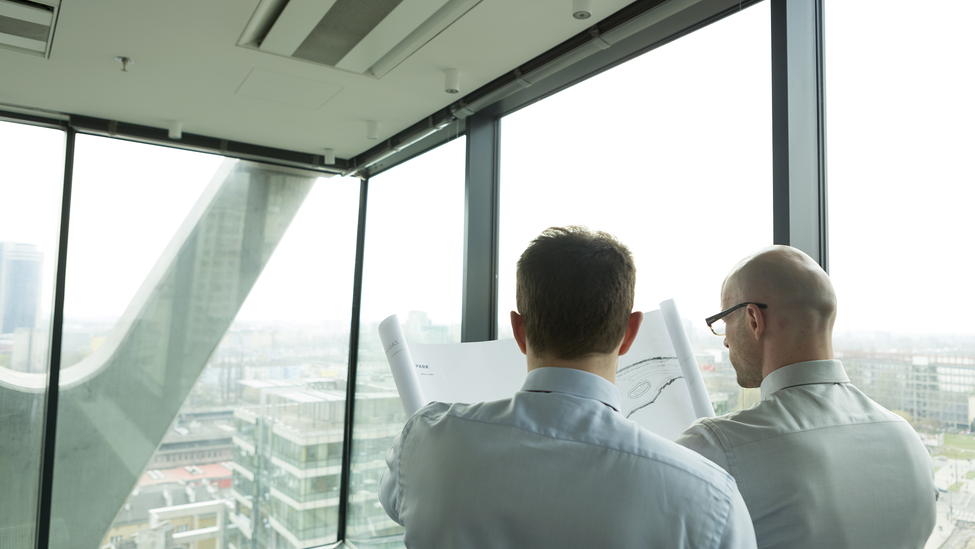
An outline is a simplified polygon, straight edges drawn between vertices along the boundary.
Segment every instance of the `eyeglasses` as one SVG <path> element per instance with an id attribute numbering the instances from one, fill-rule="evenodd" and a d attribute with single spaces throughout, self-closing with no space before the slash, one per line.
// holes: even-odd
<path id="1" fill-rule="evenodd" d="M 708 326 L 715 335 L 722 336 L 726 334 L 726 327 L 723 318 L 738 309 L 750 305 L 755 305 L 762 309 L 769 307 L 765 304 L 750 302 L 745 302 L 727 309 L 717 314 L 707 318 L 705 320 Z"/>

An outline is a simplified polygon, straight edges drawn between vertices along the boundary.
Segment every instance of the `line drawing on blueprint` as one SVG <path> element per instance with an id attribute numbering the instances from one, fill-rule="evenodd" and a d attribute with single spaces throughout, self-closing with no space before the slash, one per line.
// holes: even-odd
<path id="1" fill-rule="evenodd" d="M 654 404 L 666 388 L 684 377 L 677 357 L 654 357 L 641 360 L 617 369 L 616 379 L 622 402 L 623 414 L 628 419 L 637 412 Z"/>

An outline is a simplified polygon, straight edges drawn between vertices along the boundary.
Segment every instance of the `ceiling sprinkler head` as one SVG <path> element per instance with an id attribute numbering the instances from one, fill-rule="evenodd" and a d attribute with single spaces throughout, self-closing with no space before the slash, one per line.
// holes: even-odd
<path id="1" fill-rule="evenodd" d="M 134 60 L 128 57 L 124 56 L 119 56 L 115 57 L 116 61 L 121 63 L 122 67 L 121 72 L 127 72 L 127 66 L 130 64 L 135 64 Z"/>

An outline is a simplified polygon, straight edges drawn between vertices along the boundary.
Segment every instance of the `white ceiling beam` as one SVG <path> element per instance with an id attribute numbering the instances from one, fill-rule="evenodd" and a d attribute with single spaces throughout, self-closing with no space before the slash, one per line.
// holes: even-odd
<path id="1" fill-rule="evenodd" d="M 0 16 L 2 16 L 29 22 L 47 26 L 51 25 L 53 14 L 51 11 L 14 3 L 7 1 L 0 1 Z"/>
<path id="2" fill-rule="evenodd" d="M 0 33 L 0 44 L 43 53 L 46 49 L 46 42 L 42 41 L 25 38 L 13 35 Z"/>
<path id="3" fill-rule="evenodd" d="M 417 28 L 401 43 L 403 47 L 396 46 L 369 68 L 369 73 L 380 78 L 427 43 L 477 5 L 482 0 L 449 0 L 435 15 Z"/>
<path id="4" fill-rule="evenodd" d="M 266 52 L 291 57 L 334 4 L 337 0 L 291 0 L 286 6 L 262 42 L 259 49 Z"/>
<path id="5" fill-rule="evenodd" d="M 445 4 L 447 0 L 405 0 L 391 12 L 337 64 L 336 68 L 360 74 L 365 73 L 368 69 L 431 17 Z"/>

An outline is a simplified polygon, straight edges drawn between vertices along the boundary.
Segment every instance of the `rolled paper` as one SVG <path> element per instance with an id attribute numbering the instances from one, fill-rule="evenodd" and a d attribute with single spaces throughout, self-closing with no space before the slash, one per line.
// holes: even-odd
<path id="1" fill-rule="evenodd" d="M 397 315 L 394 314 L 383 321 L 379 326 L 379 335 L 398 391 L 406 414 L 411 416 L 426 404 L 422 391 L 418 381 L 414 363 Z"/>
<path id="2" fill-rule="evenodd" d="M 685 331 L 675 303 L 673 298 L 660 303 L 660 308 L 683 373 L 696 417 L 714 417 L 715 414 L 701 374 L 699 366 L 695 358 Z"/>

